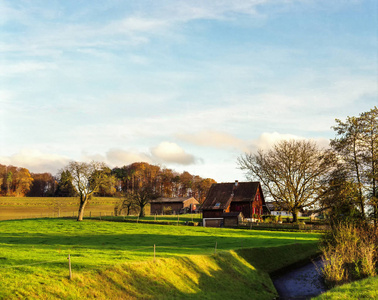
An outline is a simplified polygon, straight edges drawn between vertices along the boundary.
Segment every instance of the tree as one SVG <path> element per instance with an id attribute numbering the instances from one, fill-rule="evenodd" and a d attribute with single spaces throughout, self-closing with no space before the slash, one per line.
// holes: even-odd
<path id="1" fill-rule="evenodd" d="M 131 211 L 135 209 L 137 206 L 134 198 L 132 193 L 130 192 L 125 192 L 121 194 L 119 194 L 120 200 L 120 201 L 115 207 L 115 214 L 116 216 L 121 214 L 125 212 L 126 210 L 126 215 L 129 216 Z"/>
<path id="2" fill-rule="evenodd" d="M 179 193 L 181 197 L 184 197 L 189 195 L 190 193 L 191 195 L 194 180 L 193 175 L 186 171 L 184 171 L 180 176 L 180 189 Z"/>
<path id="3" fill-rule="evenodd" d="M 105 163 L 93 161 L 89 163 L 83 162 L 71 162 L 66 166 L 65 171 L 71 173 L 72 183 L 80 198 L 80 202 L 79 207 L 78 216 L 77 220 L 82 222 L 84 214 L 84 210 L 91 197 L 100 187 L 110 181 L 108 177 L 112 176 L 110 173 L 110 169 L 106 167 Z"/>
<path id="4" fill-rule="evenodd" d="M 5 191 L 5 195 L 10 196 L 23 196 L 28 193 L 32 185 L 33 179 L 28 169 L 11 166 L 0 165 L 0 172 L 2 187 L 1 185 L 0 190 Z"/>
<path id="5" fill-rule="evenodd" d="M 200 203 L 201 204 L 203 203 L 212 184 L 216 183 L 217 182 L 213 179 L 209 178 L 204 179 L 200 178 L 200 180 L 196 182 L 195 187 L 196 192 L 196 196 L 198 200 Z"/>
<path id="6" fill-rule="evenodd" d="M 33 179 L 28 169 L 24 168 L 17 168 L 17 170 L 14 175 L 13 178 L 12 182 L 13 186 L 13 191 L 15 196 L 24 196 L 30 190 L 33 180 Z"/>
<path id="7" fill-rule="evenodd" d="M 317 203 L 324 196 L 323 181 L 326 176 L 329 172 L 332 166 L 330 156 L 324 151 L 317 148 L 316 142 L 301 140 L 287 140 L 276 143 L 269 151 L 259 150 L 256 154 L 246 153 L 238 158 L 238 162 L 239 168 L 247 172 L 247 177 L 251 179 L 256 179 L 260 181 L 267 195 L 274 199 L 277 203 L 290 211 L 293 215 L 293 221 L 296 222 L 299 210 Z"/>
<path id="8" fill-rule="evenodd" d="M 57 188 L 55 192 L 55 195 L 61 197 L 73 197 L 77 196 L 77 193 L 72 183 L 72 177 L 71 173 L 67 170 L 62 170 L 60 174 L 59 176 L 58 174 L 58 183 Z"/>
<path id="9" fill-rule="evenodd" d="M 31 175 L 33 179 L 33 183 L 28 193 L 27 194 L 28 197 L 46 197 L 46 196 L 50 197 L 54 195 L 56 186 L 56 182 L 54 177 L 49 173 L 32 173 Z"/>
<path id="10" fill-rule="evenodd" d="M 321 210 L 329 212 L 329 216 L 332 226 L 340 222 L 345 222 L 358 224 L 364 219 L 361 212 L 357 209 L 359 200 L 359 187 L 355 182 L 351 182 L 348 178 L 348 172 L 342 165 L 338 164 L 330 174 L 325 183 L 326 192 L 324 197 L 321 201 Z"/>
<path id="11" fill-rule="evenodd" d="M 361 123 L 359 119 L 355 117 L 348 117 L 345 123 L 336 118 L 337 125 L 332 127 L 337 132 L 337 137 L 331 140 L 330 144 L 333 150 L 338 154 L 339 160 L 343 161 L 344 166 L 348 171 L 348 175 L 349 179 L 354 179 L 358 187 L 358 205 L 363 216 L 365 213 L 365 201 L 362 189 L 362 177 L 361 175 L 363 167 L 363 150 L 361 137 L 362 137 Z"/>
<path id="12" fill-rule="evenodd" d="M 377 226 L 378 216 L 378 189 L 377 185 L 378 181 L 378 108 L 376 106 L 368 112 L 365 112 L 360 115 L 360 118 L 362 130 L 362 142 L 364 150 L 363 159 L 365 166 L 365 171 L 364 175 L 367 186 L 369 203 L 373 209 L 372 216 L 376 226 Z"/>
<path id="13" fill-rule="evenodd" d="M 337 134 L 335 139 L 331 140 L 331 146 L 345 170 L 347 170 L 347 179 L 350 183 L 354 183 L 358 188 L 358 207 L 363 217 L 368 216 L 369 209 L 371 208 L 373 220 L 377 223 L 378 215 L 378 192 L 377 188 L 378 176 L 378 108 L 375 107 L 369 111 L 361 113 L 358 117 L 347 117 L 346 122 L 336 119 L 337 125 L 333 127 Z"/>
<path id="14" fill-rule="evenodd" d="M 145 212 L 144 208 L 149 202 L 151 200 L 158 198 L 158 194 L 157 196 L 153 191 L 152 186 L 148 185 L 145 185 L 132 192 L 132 197 L 137 206 L 139 206 L 139 217 L 143 217 L 145 216 Z"/>

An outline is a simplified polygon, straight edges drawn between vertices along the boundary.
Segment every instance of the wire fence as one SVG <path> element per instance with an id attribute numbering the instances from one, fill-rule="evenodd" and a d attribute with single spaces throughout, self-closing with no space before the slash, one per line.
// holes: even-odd
<path id="1" fill-rule="evenodd" d="M 147 215 L 143 218 L 139 218 L 138 215 L 117 215 L 112 211 L 93 211 L 89 210 L 84 212 L 84 218 L 104 219 L 115 218 L 112 220 L 117 220 L 143 222 L 157 222 L 162 221 L 177 222 L 182 223 L 186 221 L 198 222 L 199 219 L 202 218 L 202 214 L 197 213 L 193 213 L 184 215 L 164 215 L 163 214 Z M 0 215 L 0 220 L 32 219 L 53 218 L 78 218 L 78 210 L 73 210 L 71 211 L 57 211 L 40 213 L 16 214 Z M 185 216 L 184 220 L 183 216 Z"/>
<path id="2" fill-rule="evenodd" d="M 123 249 L 127 252 L 134 252 L 150 249 L 151 251 L 151 258 L 155 263 L 157 258 L 159 249 L 165 249 L 163 248 L 181 250 L 189 248 L 200 247 L 203 249 L 203 254 L 205 255 L 216 254 L 221 251 L 228 251 L 218 249 L 218 244 L 216 240 L 215 242 L 203 244 L 195 244 L 177 246 L 173 245 L 158 245 L 154 244 L 149 246 L 140 247 L 131 249 Z M 15 269 L 25 267 L 29 267 L 38 265 L 58 263 L 65 264 L 67 265 L 68 274 L 68 278 L 71 279 L 73 278 L 72 266 L 75 266 L 75 262 L 74 262 L 76 255 L 67 254 L 69 255 L 63 255 L 58 259 L 28 263 L 23 264 L 11 265 L 4 265 L 0 266 L 0 269 L 6 270 L 7 269 Z M 175 255 L 170 256 L 165 253 L 159 258 L 167 258 Z"/>

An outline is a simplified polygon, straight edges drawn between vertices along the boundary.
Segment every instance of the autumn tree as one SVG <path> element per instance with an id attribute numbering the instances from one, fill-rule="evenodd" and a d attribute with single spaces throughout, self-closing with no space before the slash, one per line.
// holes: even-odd
<path id="1" fill-rule="evenodd" d="M 196 196 L 201 205 L 203 203 L 212 184 L 217 183 L 214 179 L 208 178 L 204 179 L 200 178 L 200 180 L 195 182 L 195 184 Z"/>
<path id="2" fill-rule="evenodd" d="M 174 171 L 170 169 L 165 168 L 160 171 L 160 181 L 159 179 L 160 185 L 159 194 L 160 194 L 164 197 L 173 197 L 174 194 L 175 196 L 174 182 L 174 178 L 178 175 Z"/>
<path id="3" fill-rule="evenodd" d="M 192 191 L 192 189 L 194 181 L 193 175 L 186 171 L 185 171 L 179 176 L 180 180 L 180 192 L 179 190 L 180 197 L 184 197 L 189 195 Z"/>
<path id="4" fill-rule="evenodd" d="M 32 185 L 33 179 L 28 169 L 9 165 L 10 166 L 0 165 L 0 180 L 1 186 L 0 191 L 4 194 L 8 196 L 17 196 L 21 197 L 28 193 Z"/>
<path id="5" fill-rule="evenodd" d="M 180 174 L 170 169 L 160 167 L 156 165 L 152 165 L 145 162 L 137 162 L 126 166 L 114 168 L 112 171 L 116 178 L 117 191 L 122 193 L 125 200 L 125 205 L 129 205 L 131 200 L 139 208 L 140 216 L 144 216 L 144 209 L 149 201 L 158 197 L 182 197 L 190 195 L 204 199 L 211 185 L 215 181 L 211 179 L 203 179 L 199 176 L 194 176 L 186 171 Z"/>
<path id="6" fill-rule="evenodd" d="M 113 175 L 110 174 L 110 169 L 106 167 L 105 163 L 93 161 L 89 163 L 83 162 L 71 162 L 66 166 L 64 171 L 68 171 L 71 175 L 72 183 L 80 198 L 80 202 L 79 207 L 78 216 L 77 220 L 82 222 L 84 214 L 84 210 L 92 195 L 103 185 L 109 182 L 109 177 Z"/>
<path id="7" fill-rule="evenodd" d="M 269 151 L 259 150 L 256 154 L 246 153 L 238 158 L 238 162 L 239 168 L 245 171 L 248 178 L 252 180 L 259 180 L 265 190 L 266 195 L 275 200 L 277 204 L 286 208 L 293 214 L 293 222 L 297 221 L 298 212 L 302 209 L 308 207 L 317 203 L 324 195 L 323 183 L 332 166 L 331 161 L 325 151 L 319 149 L 315 142 L 302 140 L 285 140 L 276 143 Z"/>

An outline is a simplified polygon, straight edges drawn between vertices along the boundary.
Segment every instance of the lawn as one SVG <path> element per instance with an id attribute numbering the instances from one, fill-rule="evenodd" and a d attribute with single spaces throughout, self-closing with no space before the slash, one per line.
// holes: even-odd
<path id="1" fill-rule="evenodd" d="M 99 221 L 87 220 L 79 222 L 69 219 L 37 219 L 29 220 L 0 221 L 0 268 L 2 269 L 0 277 L 0 298 L 7 298 L 11 295 L 19 297 L 31 294 L 36 294 L 50 286 L 62 286 L 59 295 L 68 296 L 72 291 L 72 283 L 67 283 L 68 267 L 67 256 L 71 256 L 73 273 L 76 279 L 75 288 L 81 285 L 81 281 L 85 277 L 94 279 L 101 272 L 109 272 L 114 275 L 112 270 L 123 267 L 123 272 L 134 272 L 124 266 L 143 263 L 143 267 L 151 268 L 150 264 L 154 257 L 154 244 L 156 251 L 156 260 L 160 261 L 175 257 L 181 261 L 179 269 L 189 263 L 186 259 L 208 260 L 209 255 L 216 252 L 221 260 L 211 263 L 224 264 L 239 264 L 244 265 L 242 256 L 236 258 L 230 254 L 229 250 L 238 250 L 247 248 L 266 247 L 275 247 L 295 244 L 300 245 L 309 245 L 313 248 L 318 238 L 317 234 L 298 232 L 280 232 L 230 229 L 207 228 L 190 226 L 172 226 L 148 224 Z M 221 257 L 228 257 L 224 261 Z M 189 264 L 196 264 L 193 260 Z M 196 293 L 197 297 L 202 294 Z"/>
<path id="2" fill-rule="evenodd" d="M 315 298 L 317 300 L 334 300 L 343 299 L 347 300 L 374 299 L 378 299 L 378 277 L 371 277 L 363 280 L 358 281 L 347 284 L 341 285 L 343 286 L 336 287 L 325 293 Z"/>

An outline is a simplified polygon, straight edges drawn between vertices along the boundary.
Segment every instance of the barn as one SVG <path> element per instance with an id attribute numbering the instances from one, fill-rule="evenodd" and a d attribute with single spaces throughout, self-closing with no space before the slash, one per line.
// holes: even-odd
<path id="1" fill-rule="evenodd" d="M 267 211 L 263 194 L 260 183 L 258 182 L 240 182 L 236 181 L 233 183 L 218 183 L 212 185 L 202 206 L 203 218 L 203 225 L 209 227 L 219 227 L 227 223 L 240 221 L 240 212 L 243 217 L 251 220 L 259 217 Z M 231 218 L 233 217 L 235 221 L 225 220 L 225 218 Z"/>
<path id="2" fill-rule="evenodd" d="M 185 197 L 165 198 L 161 197 L 150 201 L 151 209 L 151 215 L 158 214 L 177 214 L 185 212 L 190 212 L 196 210 L 197 206 L 200 203 L 193 197 Z"/>

